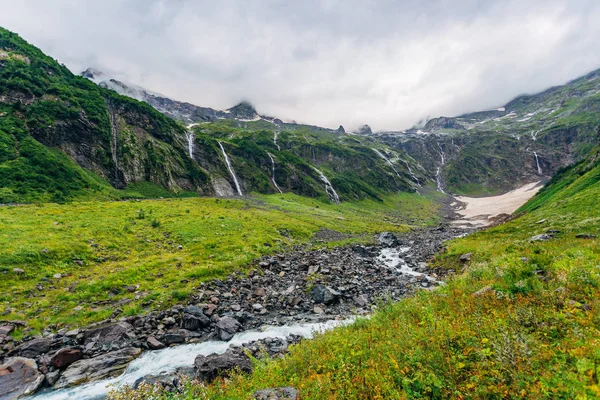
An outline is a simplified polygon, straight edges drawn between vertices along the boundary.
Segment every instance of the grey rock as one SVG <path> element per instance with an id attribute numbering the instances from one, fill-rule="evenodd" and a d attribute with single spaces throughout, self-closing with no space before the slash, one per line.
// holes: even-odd
<path id="1" fill-rule="evenodd" d="M 181 327 L 188 330 L 193 331 L 197 331 L 210 325 L 210 319 L 203 313 L 194 315 L 185 313 L 182 317 L 181 323 Z"/>
<path id="2" fill-rule="evenodd" d="M 20 357 L 14 357 L 6 360 L 0 367 L 0 400 L 11 400 L 20 398 L 34 393 L 40 386 L 44 379 L 44 375 L 39 373 L 37 363 L 31 359 Z"/>
<path id="3" fill-rule="evenodd" d="M 15 326 L 11 324 L 7 324 L 5 325 L 1 325 L 0 328 L 0 335 L 8 335 L 14 331 L 15 327 Z"/>
<path id="4" fill-rule="evenodd" d="M 291 387 L 279 387 L 277 388 L 273 388 L 256 391 L 253 395 L 254 400 L 298 400 L 298 392 L 295 388 Z"/>
<path id="5" fill-rule="evenodd" d="M 596 239 L 597 237 L 596 235 L 581 233 L 576 235 L 576 238 L 581 239 Z"/>
<path id="6" fill-rule="evenodd" d="M 147 339 L 147 343 L 148 347 L 152 350 L 158 350 L 164 348 L 165 346 L 163 343 L 158 340 L 153 336 L 149 336 Z"/>
<path id="7" fill-rule="evenodd" d="M 472 253 L 465 253 L 460 256 L 459 261 L 465 263 L 470 261 L 472 257 Z"/>
<path id="8" fill-rule="evenodd" d="M 98 326 L 84 332 L 84 345 L 92 344 L 92 343 L 98 346 L 107 345 L 111 345 L 115 343 L 121 344 L 132 340 L 135 336 L 132 326 L 126 322 L 118 322 Z"/>
<path id="9" fill-rule="evenodd" d="M 531 242 L 542 241 L 547 241 L 553 238 L 554 237 L 550 234 L 546 234 L 546 233 L 544 234 L 536 235 L 532 237 L 529 239 Z"/>
<path id="10" fill-rule="evenodd" d="M 57 382 L 54 386 L 55 389 L 59 389 L 89 382 L 99 380 L 117 375 L 123 371 L 127 365 L 141 354 L 141 349 L 137 348 L 128 348 L 111 352 L 92 358 L 79 360 L 69 366 L 62 374 Z"/>
<path id="11" fill-rule="evenodd" d="M 211 381 L 220 376 L 226 376 L 237 369 L 247 373 L 252 372 L 252 366 L 250 361 L 246 356 L 235 353 L 231 351 L 221 354 L 214 354 L 207 356 L 200 355 L 195 358 L 194 365 L 196 368 L 196 379 L 203 381 Z"/>
<path id="12" fill-rule="evenodd" d="M 393 247 L 398 245 L 399 243 L 397 238 L 393 233 L 389 232 L 384 232 L 379 235 L 378 240 L 378 244 L 384 247 Z"/>
<path id="13" fill-rule="evenodd" d="M 56 371 L 49 372 L 46 374 L 45 379 L 47 385 L 49 386 L 53 386 L 58 380 L 60 376 L 60 370 L 54 370 Z"/>
<path id="14" fill-rule="evenodd" d="M 27 358 L 34 358 L 49 351 L 51 346 L 51 340 L 48 338 L 42 338 L 36 339 L 23 343 L 14 350 L 19 356 Z"/>
<path id="15" fill-rule="evenodd" d="M 160 341 L 166 345 L 166 346 L 170 346 L 172 344 L 178 344 L 185 343 L 187 336 L 188 338 L 187 331 L 185 330 L 182 330 L 178 331 L 168 332 L 161 336 L 161 337 Z"/>
<path id="16" fill-rule="evenodd" d="M 333 304 L 338 301 L 341 294 L 330 287 L 318 284 L 313 286 L 310 292 L 312 298 L 316 303 L 330 305 L 328 304 Z"/>
<path id="17" fill-rule="evenodd" d="M 234 335 L 241 327 L 241 325 L 236 319 L 229 317 L 223 317 L 217 322 L 216 327 L 216 332 L 219 339 L 223 341 L 229 341 Z"/>

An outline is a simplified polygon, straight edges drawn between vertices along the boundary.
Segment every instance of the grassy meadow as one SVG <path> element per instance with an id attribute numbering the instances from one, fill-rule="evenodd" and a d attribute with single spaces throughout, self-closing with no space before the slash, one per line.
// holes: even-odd
<path id="1" fill-rule="evenodd" d="M 77 326 L 107 318 L 119 307 L 126 316 L 167 306 L 185 299 L 201 281 L 225 276 L 235 270 L 247 268 L 251 261 L 262 255 L 280 251 L 295 245 L 321 246 L 374 240 L 372 234 L 387 230 L 401 232 L 416 224 L 435 224 L 437 207 L 431 199 L 413 194 L 390 195 L 382 202 L 367 200 L 334 204 L 292 195 L 258 195 L 243 199 L 189 198 L 8 206 L 0 206 L 0 313 L 3 319 L 26 320 L 29 327 L 26 332 L 18 331 L 17 336 L 34 333 L 53 323 L 58 328 Z M 322 229 L 330 229 L 345 234 L 338 242 L 320 243 L 313 235 Z"/>

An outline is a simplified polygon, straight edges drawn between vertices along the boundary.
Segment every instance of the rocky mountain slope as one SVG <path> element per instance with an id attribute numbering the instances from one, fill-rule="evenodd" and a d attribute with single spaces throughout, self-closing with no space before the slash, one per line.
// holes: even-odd
<path id="1" fill-rule="evenodd" d="M 430 176 L 436 178 L 439 187 L 448 192 L 462 194 L 493 194 L 509 190 L 526 183 L 549 178 L 560 168 L 582 159 L 596 143 L 596 137 L 600 124 L 600 69 L 561 86 L 552 88 L 538 94 L 519 96 L 499 109 L 472 113 L 450 118 L 441 117 L 430 120 L 421 128 L 415 128 L 402 132 L 380 132 L 375 135 L 384 143 L 407 152 L 425 168 Z"/>
<path id="2" fill-rule="evenodd" d="M 76 76 L 13 33 L 0 28 L 0 166 L 3 171 L 0 181 L 0 203 L 73 199 L 104 195 L 111 197 L 149 196 L 194 193 L 201 195 L 240 195 L 252 192 L 273 193 L 286 191 L 323 198 L 336 202 L 354 198 L 377 198 L 385 192 L 414 191 L 418 181 L 425 182 L 424 176 L 417 177 L 418 167 L 414 165 L 412 176 L 405 164 L 413 161 L 398 151 L 394 151 L 369 139 L 350 140 L 337 131 L 283 122 L 277 119 L 259 116 L 250 104 L 242 103 L 225 111 L 204 109 L 151 94 L 137 87 L 130 87 L 114 80 L 102 80 L 99 86 L 84 78 Z M 147 104 L 116 92 L 143 99 L 165 113 L 182 121 L 210 122 L 190 131 L 182 124 L 158 112 Z M 93 71 L 89 70 L 83 75 L 98 80 Z"/>

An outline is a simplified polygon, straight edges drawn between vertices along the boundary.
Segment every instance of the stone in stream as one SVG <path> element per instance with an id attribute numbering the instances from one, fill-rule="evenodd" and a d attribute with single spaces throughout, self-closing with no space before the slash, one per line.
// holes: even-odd
<path id="1" fill-rule="evenodd" d="M 11 400 L 20 398 L 34 393 L 42 383 L 45 376 L 39 373 L 37 363 L 31 359 L 20 357 L 15 357 L 5 360 L 4 364 L 0 365 L 0 400 Z"/>
<path id="2" fill-rule="evenodd" d="M 295 388 L 291 387 L 279 387 L 275 388 L 271 388 L 257 391 L 253 394 L 253 400 L 297 400 L 298 396 L 298 392 Z"/>
<path id="3" fill-rule="evenodd" d="M 149 336 L 147 339 L 147 343 L 148 347 L 152 350 L 158 350 L 166 347 L 165 346 L 165 345 L 154 337 L 155 336 Z"/>
<path id="4" fill-rule="evenodd" d="M 79 360 L 83 357 L 83 353 L 80 349 L 72 348 L 63 348 L 57 352 L 51 359 L 51 364 L 56 368 L 61 369 L 66 367 Z"/>
<path id="5" fill-rule="evenodd" d="M 211 381 L 220 376 L 227 376 L 229 373 L 238 368 L 242 371 L 248 373 L 252 372 L 252 366 L 250 360 L 244 355 L 238 354 L 231 351 L 228 351 L 222 354 L 214 354 L 207 356 L 200 355 L 196 357 L 194 364 L 196 371 L 196 379 L 202 381 Z"/>
<path id="6" fill-rule="evenodd" d="M 141 349 L 137 348 L 127 348 L 120 350 L 111 352 L 92 358 L 79 360 L 70 365 L 62 374 L 57 382 L 54 386 L 55 390 L 107 378 L 117 375 L 123 371 L 127 365 L 141 354 Z"/>
<path id="7" fill-rule="evenodd" d="M 223 341 L 229 341 L 234 335 L 241 327 L 241 324 L 235 319 L 231 317 L 223 317 L 216 323 L 216 332 L 219 339 Z"/>
<path id="8" fill-rule="evenodd" d="M 384 232 L 379 235 L 378 240 L 378 244 L 384 247 L 394 247 L 398 245 L 399 243 L 397 238 L 393 233 L 389 232 Z"/>
<path id="9" fill-rule="evenodd" d="M 312 298 L 316 303 L 330 305 L 328 304 L 333 304 L 339 301 L 340 293 L 333 289 L 324 285 L 318 284 L 313 286 L 310 293 Z"/>

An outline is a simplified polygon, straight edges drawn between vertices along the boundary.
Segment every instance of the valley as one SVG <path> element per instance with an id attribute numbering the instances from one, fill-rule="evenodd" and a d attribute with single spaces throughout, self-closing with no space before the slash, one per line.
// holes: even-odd
<path id="1" fill-rule="evenodd" d="M 263 115 L 245 100 L 225 111 L 178 101 L 90 68 L 77 75 L 14 33 L 0 27 L 0 399 L 260 399 L 285 391 L 279 398 L 323 399 L 412 398 L 600 398 L 599 371 L 600 210 L 596 204 L 600 191 L 600 70 L 537 94 L 519 96 L 497 109 L 429 119 L 403 131 L 374 131 L 366 124 L 356 131 L 315 126 Z"/>

